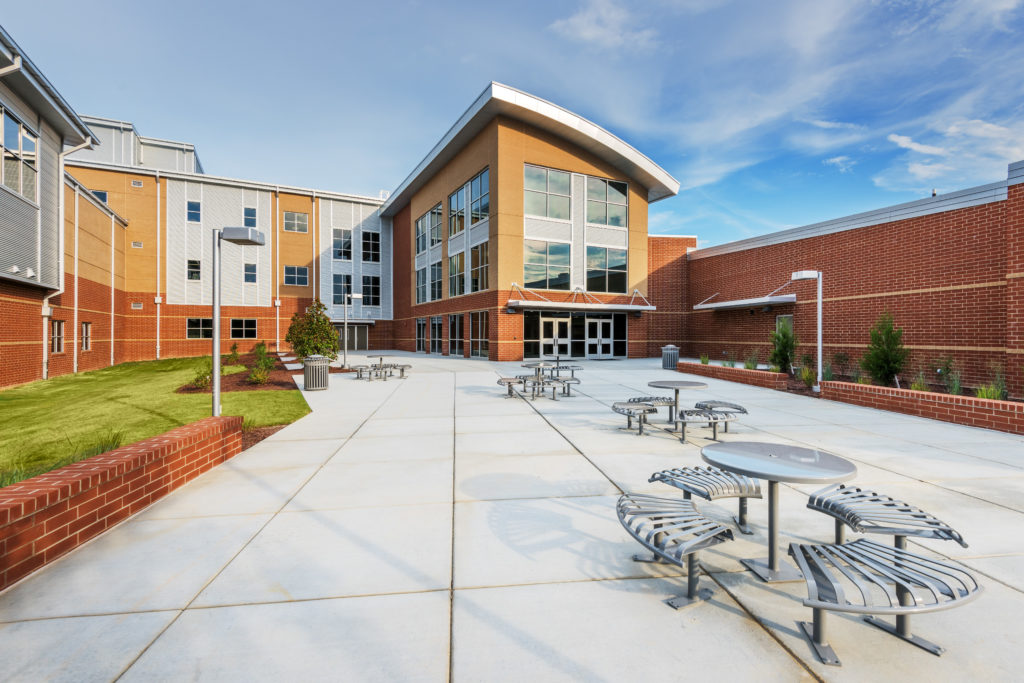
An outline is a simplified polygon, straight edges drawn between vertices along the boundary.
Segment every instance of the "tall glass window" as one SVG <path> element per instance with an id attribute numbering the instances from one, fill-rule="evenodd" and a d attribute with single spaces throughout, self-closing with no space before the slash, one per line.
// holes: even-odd
<path id="1" fill-rule="evenodd" d="M 443 316 L 433 316 L 430 320 L 430 353 L 443 354 Z"/>
<path id="2" fill-rule="evenodd" d="M 628 188 L 626 183 L 591 177 L 587 177 L 587 222 L 589 223 L 621 227 L 627 227 L 628 199 Z"/>
<path id="3" fill-rule="evenodd" d="M 376 232 L 363 231 L 362 236 L 362 262 L 380 262 L 380 234 Z"/>
<path id="4" fill-rule="evenodd" d="M 2 131 L 0 138 L 3 161 L 0 171 L 2 182 L 8 188 L 36 203 L 37 156 L 37 137 L 8 112 L 0 107 L 0 127 Z"/>
<path id="5" fill-rule="evenodd" d="M 441 261 L 430 264 L 430 300 L 435 301 L 440 300 L 443 295 L 443 270 Z"/>
<path id="6" fill-rule="evenodd" d="M 571 216 L 571 174 L 567 172 L 526 165 L 524 181 L 525 194 L 524 199 L 524 213 L 528 215 L 551 218 L 562 220 L 569 220 Z"/>
<path id="7" fill-rule="evenodd" d="M 333 234 L 332 255 L 334 260 L 352 260 L 352 231 L 349 229 L 333 229 Z"/>
<path id="8" fill-rule="evenodd" d="M 453 236 L 462 232 L 465 227 L 466 211 L 466 195 L 464 186 L 449 196 L 449 237 Z"/>
<path id="9" fill-rule="evenodd" d="M 472 225 L 489 218 L 489 174 L 488 169 L 484 169 L 481 173 L 470 180 L 470 224 Z"/>
<path id="10" fill-rule="evenodd" d="M 489 357 L 489 318 L 488 311 L 470 312 L 470 325 L 471 329 L 470 340 L 470 353 L 471 357 L 480 357 L 485 358 Z"/>
<path id="11" fill-rule="evenodd" d="M 449 356 L 464 356 L 464 319 L 462 315 L 449 315 Z"/>
<path id="12" fill-rule="evenodd" d="M 341 274 L 335 273 L 333 276 L 333 305 L 345 305 L 347 302 L 347 298 L 351 293 L 351 274 Z"/>
<path id="13" fill-rule="evenodd" d="M 442 235 L 441 228 L 443 220 L 443 211 L 442 206 L 440 203 L 418 219 L 415 225 L 415 243 L 416 253 L 421 253 L 429 247 L 440 243 L 442 239 Z"/>
<path id="14" fill-rule="evenodd" d="M 488 241 L 471 248 L 471 267 L 470 292 L 486 291 L 489 287 L 489 266 Z"/>
<path id="15" fill-rule="evenodd" d="M 540 289 L 566 290 L 570 289 L 570 263 L 571 249 L 569 243 L 560 243 L 535 240 L 524 240 L 524 283 L 527 288 Z"/>
<path id="16" fill-rule="evenodd" d="M 427 282 L 428 278 L 427 267 L 416 270 L 416 282 L 415 299 L 417 304 L 428 302 L 428 284 Z"/>
<path id="17" fill-rule="evenodd" d="M 594 292 L 627 293 L 627 254 L 626 250 L 601 247 L 587 246 L 587 290 Z"/>
<path id="18" fill-rule="evenodd" d="M 362 283 L 363 305 L 368 306 L 380 306 L 380 276 L 362 276 Z"/>
<path id="19" fill-rule="evenodd" d="M 416 345 L 416 351 L 422 352 L 426 350 L 426 318 L 418 318 L 416 321 L 416 331 L 415 335 Z"/>
<path id="20" fill-rule="evenodd" d="M 245 207 L 243 210 L 243 223 L 244 227 L 254 228 L 257 227 L 257 219 L 256 208 L 252 207 Z"/>
<path id="21" fill-rule="evenodd" d="M 465 293 L 465 252 L 460 252 L 449 257 L 449 297 L 459 296 Z"/>

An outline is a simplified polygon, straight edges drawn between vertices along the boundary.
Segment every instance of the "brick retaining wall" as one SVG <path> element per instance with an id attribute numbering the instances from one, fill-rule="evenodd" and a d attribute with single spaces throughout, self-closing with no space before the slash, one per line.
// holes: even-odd
<path id="1" fill-rule="evenodd" d="M 35 570 L 65 554 L 241 451 L 241 417 L 210 417 L 168 432 L 58 469 L 0 489 L 0 591 Z"/>
<path id="2" fill-rule="evenodd" d="M 1018 434 L 1024 434 L 1024 403 L 1019 402 L 982 399 L 971 397 L 841 382 L 821 382 L 821 398 L 868 407 L 902 413 L 964 425 L 991 429 Z"/>
<path id="3" fill-rule="evenodd" d="M 685 362 L 678 362 L 676 369 L 680 372 L 751 385 L 778 390 L 785 390 L 787 386 L 787 379 L 785 374 L 759 370 L 748 370 L 744 368 L 731 368 L 722 366 Z"/>

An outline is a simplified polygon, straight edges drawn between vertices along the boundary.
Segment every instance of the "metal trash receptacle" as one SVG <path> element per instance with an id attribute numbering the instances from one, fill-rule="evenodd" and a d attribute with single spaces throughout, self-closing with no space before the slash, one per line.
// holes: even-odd
<path id="1" fill-rule="evenodd" d="M 663 369 L 675 370 L 679 359 L 679 348 L 672 344 L 661 347 L 662 357 L 662 365 Z"/>
<path id="2" fill-rule="evenodd" d="M 314 355 L 304 358 L 303 362 L 304 368 L 304 389 L 308 391 L 321 390 L 326 390 L 328 387 L 329 359 L 321 355 Z"/>

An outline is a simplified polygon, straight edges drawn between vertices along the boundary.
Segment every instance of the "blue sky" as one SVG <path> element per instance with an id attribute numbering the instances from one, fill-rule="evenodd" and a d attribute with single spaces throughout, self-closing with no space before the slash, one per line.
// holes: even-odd
<path id="1" fill-rule="evenodd" d="M 277 2 L 73 3 L 7 3 L 0 21 L 78 112 L 134 121 L 144 135 L 195 142 L 208 173 L 370 195 L 397 185 L 492 79 L 555 102 L 609 129 L 654 159 L 682 183 L 680 195 L 651 206 L 650 232 L 695 235 L 706 246 L 855 213 L 1006 178 L 1006 164 L 1024 158 L 1024 0 L 929 1 L 651 0 L 635 3 L 612 0 L 526 0 L 506 3 L 392 2 Z"/>

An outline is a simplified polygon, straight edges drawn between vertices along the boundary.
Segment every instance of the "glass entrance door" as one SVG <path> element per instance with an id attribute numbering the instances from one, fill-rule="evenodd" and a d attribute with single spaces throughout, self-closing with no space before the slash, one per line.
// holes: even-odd
<path id="1" fill-rule="evenodd" d="M 587 358 L 613 358 L 613 340 L 612 321 L 605 319 L 587 319 Z"/>
<path id="2" fill-rule="evenodd" d="M 541 352 L 543 356 L 556 357 L 554 356 L 564 357 L 569 356 L 570 331 L 568 318 L 549 318 L 541 317 Z"/>

